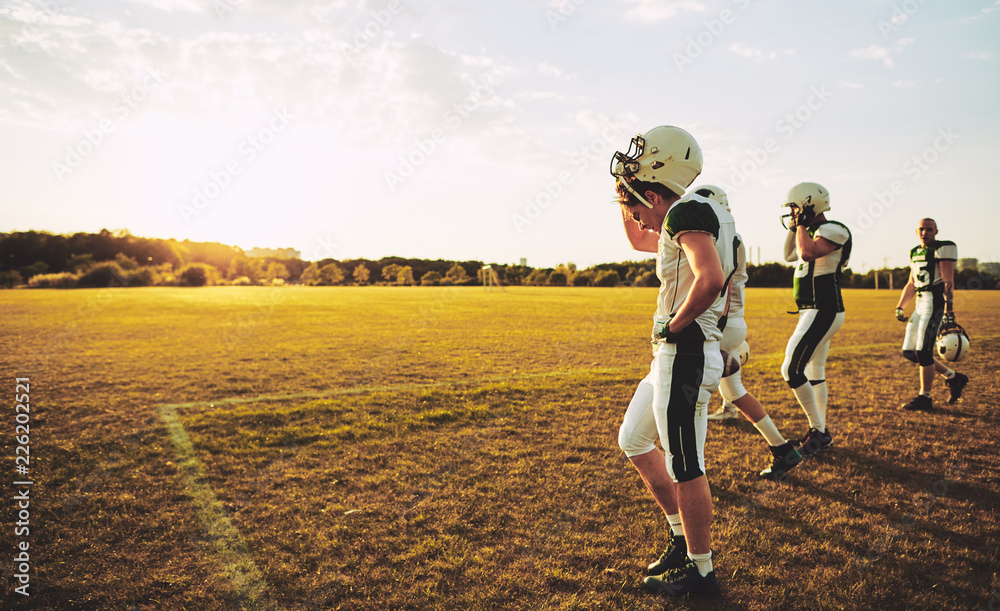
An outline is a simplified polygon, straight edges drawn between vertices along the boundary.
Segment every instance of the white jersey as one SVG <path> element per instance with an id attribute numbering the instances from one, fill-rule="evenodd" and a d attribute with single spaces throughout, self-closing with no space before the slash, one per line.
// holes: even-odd
<path id="1" fill-rule="evenodd" d="M 731 285 L 731 297 L 728 318 L 730 319 L 743 317 L 744 313 L 745 293 L 745 285 L 748 279 L 745 247 L 739 234 L 736 235 L 740 242 L 737 251 L 737 266 L 736 271 L 732 278 Z"/>
<path id="2" fill-rule="evenodd" d="M 687 258 L 676 241 L 679 236 L 691 231 L 707 233 L 712 236 L 721 261 L 724 276 L 728 281 L 735 272 L 738 265 L 738 251 L 740 239 L 736 232 L 734 218 L 724 207 L 713 200 L 695 194 L 691 194 L 672 205 L 661 228 L 657 256 L 657 274 L 661 283 L 654 323 L 667 324 L 686 299 L 695 280 Z M 724 290 L 709 308 L 682 332 L 681 340 L 703 341 L 720 340 L 722 335 L 718 327 L 719 318 L 725 314 L 726 293 Z"/>

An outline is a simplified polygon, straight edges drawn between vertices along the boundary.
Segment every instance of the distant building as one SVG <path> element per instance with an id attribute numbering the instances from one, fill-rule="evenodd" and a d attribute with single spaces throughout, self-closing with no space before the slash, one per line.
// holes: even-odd
<path id="1" fill-rule="evenodd" d="M 290 248 L 277 249 L 263 248 L 253 248 L 245 252 L 247 256 L 253 258 L 259 258 L 272 257 L 286 259 L 296 258 L 301 260 L 301 255 L 300 251 Z"/>
<path id="2" fill-rule="evenodd" d="M 527 265 L 527 259 L 525 258 L 520 258 L 520 264 L 518 264 L 522 267 L 526 267 Z"/>
<path id="3" fill-rule="evenodd" d="M 984 262 L 979 264 L 978 271 L 982 273 L 989 274 L 995 277 L 1000 278 L 1000 262 Z"/>
<path id="4" fill-rule="evenodd" d="M 956 265 L 956 270 L 958 271 L 971 270 L 976 271 L 978 267 L 978 259 L 974 258 L 958 258 Z"/>

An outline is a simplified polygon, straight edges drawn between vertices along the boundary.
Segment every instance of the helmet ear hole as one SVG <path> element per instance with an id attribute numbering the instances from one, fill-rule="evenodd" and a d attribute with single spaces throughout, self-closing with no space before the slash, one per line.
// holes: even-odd
<path id="1" fill-rule="evenodd" d="M 664 167 L 664 163 L 660 161 L 655 161 L 651 164 L 651 168 L 655 170 Z"/>

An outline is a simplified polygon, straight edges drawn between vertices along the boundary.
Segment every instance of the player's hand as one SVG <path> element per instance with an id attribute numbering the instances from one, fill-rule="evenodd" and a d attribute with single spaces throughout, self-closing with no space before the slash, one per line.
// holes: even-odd
<path id="1" fill-rule="evenodd" d="M 896 307 L 895 314 L 898 321 L 903 322 L 907 322 L 908 318 L 909 317 L 905 316 L 903 308 Z"/>
<path id="2" fill-rule="evenodd" d="M 666 321 L 655 321 L 653 327 L 651 335 L 651 342 L 665 341 L 669 343 L 676 343 L 679 333 L 672 332 L 669 326 L 671 319 Z"/>
<path id="3" fill-rule="evenodd" d="M 942 319 L 942 328 L 948 328 L 952 327 L 957 326 L 956 319 L 954 313 L 945 313 Z"/>

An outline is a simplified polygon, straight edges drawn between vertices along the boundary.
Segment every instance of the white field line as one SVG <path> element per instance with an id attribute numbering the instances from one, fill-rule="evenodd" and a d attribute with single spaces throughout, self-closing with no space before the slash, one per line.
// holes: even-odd
<path id="1" fill-rule="evenodd" d="M 255 611 L 277 609 L 276 604 L 268 597 L 269 586 L 253 560 L 242 536 L 226 515 L 224 510 L 207 481 L 200 462 L 196 458 L 192 444 L 178 417 L 176 410 L 170 406 L 160 406 L 158 412 L 167 427 L 174 445 L 176 456 L 187 492 L 195 502 L 198 514 L 209 537 L 217 551 L 226 576 L 236 591 L 243 609 Z"/>

